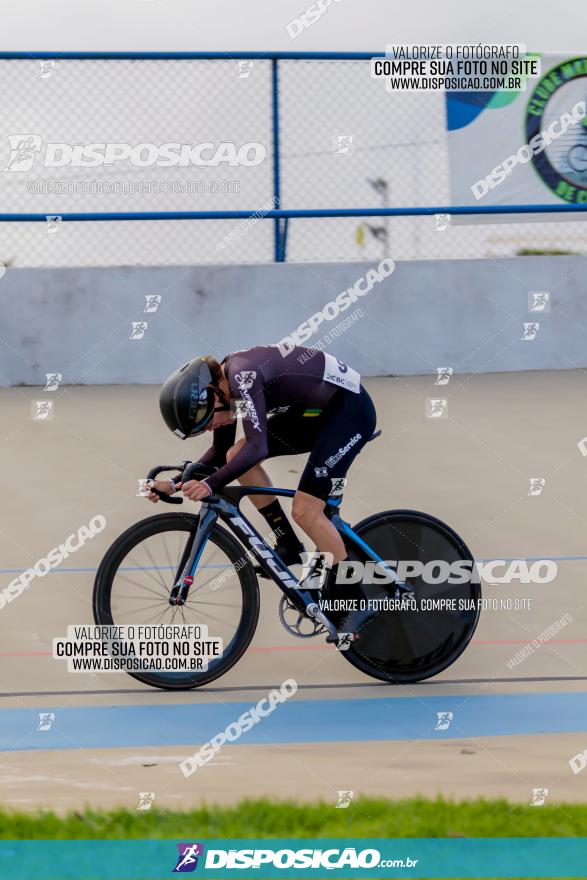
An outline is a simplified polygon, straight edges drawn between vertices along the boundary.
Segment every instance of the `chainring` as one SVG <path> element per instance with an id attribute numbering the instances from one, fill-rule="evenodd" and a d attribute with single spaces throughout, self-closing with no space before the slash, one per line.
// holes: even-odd
<path id="1" fill-rule="evenodd" d="M 282 595 L 279 605 L 279 619 L 286 631 L 292 635 L 299 638 L 311 638 L 326 632 L 326 628 L 319 622 L 309 617 L 297 608 L 293 604 L 286 595 Z M 309 631 L 304 631 L 302 627 L 306 627 Z"/>

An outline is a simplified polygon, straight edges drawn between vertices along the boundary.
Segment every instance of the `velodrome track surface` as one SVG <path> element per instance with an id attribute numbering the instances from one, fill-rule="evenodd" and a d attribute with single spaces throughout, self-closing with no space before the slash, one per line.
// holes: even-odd
<path id="1" fill-rule="evenodd" d="M 95 568 L 110 542 L 134 520 L 171 509 L 136 497 L 137 481 L 153 464 L 196 457 L 208 440 L 183 444 L 171 437 L 160 420 L 155 387 L 67 387 L 54 392 L 55 420 L 35 423 L 30 417 L 31 401 L 52 396 L 38 388 L 1 389 L 4 508 L 0 531 L 0 589 L 98 513 L 108 518 L 105 531 L 0 612 L 0 803 L 19 809 L 125 805 L 136 808 L 140 792 L 154 792 L 156 805 L 179 808 L 204 802 L 231 803 L 250 795 L 325 799 L 334 805 L 339 790 L 391 797 L 408 795 L 501 796 L 529 804 L 533 788 L 549 788 L 548 800 L 584 801 L 587 773 L 573 774 L 567 761 L 587 747 L 586 581 L 587 569 L 587 463 L 576 444 L 587 432 L 584 375 L 581 371 L 456 376 L 441 390 L 427 377 L 369 379 L 384 437 L 369 445 L 352 469 L 342 515 L 352 523 L 375 511 L 397 507 L 422 509 L 441 517 L 461 533 L 478 559 L 526 557 L 556 559 L 560 573 L 551 585 L 485 586 L 486 597 L 531 599 L 530 611 L 485 611 L 472 643 L 455 665 L 433 680 L 407 687 L 389 686 L 364 677 L 322 640 L 301 641 L 287 635 L 277 620 L 277 589 L 262 581 L 262 615 L 252 646 L 234 670 L 204 690 L 172 693 L 149 689 L 124 674 L 68 674 L 64 663 L 51 659 L 51 640 L 70 624 L 91 622 L 91 592 Z M 177 764 L 287 677 L 297 679 L 297 695 L 186 781 Z M 507 660 L 567 612 L 573 621 L 512 670 Z M 276 483 L 294 487 L 303 460 L 289 457 L 268 466 Z M 426 397 L 448 397 L 448 419 L 425 419 Z M 38 731 L 39 711 L 56 713 L 50 731 Z M 449 730 L 436 730 L 437 711 L 455 714 Z M 547 479 L 541 496 L 528 496 L 530 477 Z"/>

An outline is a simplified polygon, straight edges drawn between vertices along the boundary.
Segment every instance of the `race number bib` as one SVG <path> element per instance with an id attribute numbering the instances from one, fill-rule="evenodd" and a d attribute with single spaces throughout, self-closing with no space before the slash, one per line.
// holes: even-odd
<path id="1" fill-rule="evenodd" d="M 325 366 L 323 380 L 355 393 L 360 393 L 360 374 L 356 371 L 331 355 L 325 352 Z"/>

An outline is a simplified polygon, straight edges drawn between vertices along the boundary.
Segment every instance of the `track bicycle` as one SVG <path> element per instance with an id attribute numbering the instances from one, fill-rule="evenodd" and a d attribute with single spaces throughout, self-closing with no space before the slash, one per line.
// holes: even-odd
<path id="1" fill-rule="evenodd" d="M 478 578 L 471 576 L 466 582 L 454 583 L 446 576 L 431 581 L 418 573 L 401 579 L 364 578 L 360 583 L 334 584 L 335 593 L 327 597 L 321 589 L 306 589 L 239 508 L 243 497 L 268 494 L 292 499 L 295 490 L 277 488 L 228 486 L 202 500 L 199 514 L 175 512 L 150 516 L 129 527 L 108 549 L 98 569 L 94 583 L 93 610 L 96 625 L 183 623 L 207 625 L 209 634 L 222 639 L 222 656 L 211 659 L 204 671 L 135 671 L 128 674 L 148 685 L 169 690 L 193 688 L 211 683 L 229 671 L 242 658 L 255 634 L 260 608 L 258 573 L 275 583 L 282 594 L 279 606 L 280 621 L 290 634 L 304 639 L 337 632 L 345 613 L 323 609 L 337 606 L 336 599 L 369 601 L 381 608 L 353 640 L 340 637 L 338 647 L 345 660 L 370 677 L 391 683 L 413 683 L 438 674 L 455 662 L 471 640 L 479 618 L 482 595 Z M 413 510 L 391 510 L 373 514 L 351 527 L 340 515 L 341 495 L 326 500 L 325 512 L 345 542 L 349 559 L 364 563 L 362 568 L 389 575 L 389 560 L 439 564 L 440 573 L 458 562 L 475 572 L 474 560 L 466 545 L 453 529 L 432 515 Z M 181 465 L 161 465 L 150 470 L 147 480 L 153 480 L 162 472 L 180 471 L 184 483 L 191 479 L 202 479 L 211 472 L 198 463 L 185 462 Z M 182 504 L 183 498 L 157 493 L 165 503 Z M 443 610 L 425 610 L 443 598 L 455 601 L 439 603 L 452 606 Z M 385 596 L 399 601 L 386 603 Z"/>

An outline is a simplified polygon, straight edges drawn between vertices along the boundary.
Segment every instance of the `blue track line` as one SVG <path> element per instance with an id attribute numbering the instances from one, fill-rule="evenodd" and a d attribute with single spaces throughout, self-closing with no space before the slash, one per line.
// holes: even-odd
<path id="1" fill-rule="evenodd" d="M 304 700 L 296 697 L 276 706 L 275 711 L 240 737 L 237 745 L 402 740 L 464 739 L 475 737 L 539 734 L 574 733 L 583 734 L 587 727 L 587 693 L 429 696 L 343 700 Z M 42 707 L 42 712 L 55 712 L 55 719 L 49 731 L 38 731 L 39 709 L 0 709 L 0 751 L 163 746 L 186 746 L 186 754 L 198 748 L 237 719 L 252 706 L 253 702 L 231 702 L 198 704 L 197 692 L 187 704 L 59 708 Z M 454 716 L 447 730 L 436 730 L 437 713 L 452 712 Z"/>

